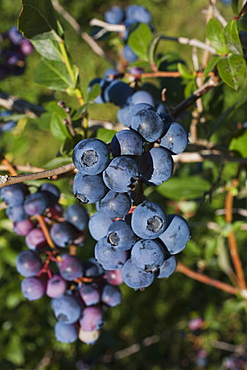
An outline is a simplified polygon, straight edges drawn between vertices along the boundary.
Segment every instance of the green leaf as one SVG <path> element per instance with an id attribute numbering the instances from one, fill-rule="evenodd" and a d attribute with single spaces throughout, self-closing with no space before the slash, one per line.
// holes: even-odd
<path id="1" fill-rule="evenodd" d="M 196 242 L 192 240 L 189 240 L 184 251 L 184 255 L 191 258 L 199 258 L 201 255 L 201 251 L 200 246 L 198 246 Z"/>
<path id="2" fill-rule="evenodd" d="M 83 105 L 79 107 L 79 108 L 74 114 L 72 118 L 73 120 L 74 121 L 80 118 L 82 114 L 84 114 L 89 106 L 91 104 L 89 103 L 84 103 Z"/>
<path id="3" fill-rule="evenodd" d="M 89 103 L 89 102 L 93 102 L 97 97 L 98 96 L 101 94 L 101 88 L 99 84 L 97 83 L 93 85 L 88 92 L 87 97 L 86 95 L 85 101 Z"/>
<path id="4" fill-rule="evenodd" d="M 85 113 L 85 112 L 90 104 L 92 104 L 97 97 L 98 96 L 99 96 L 101 92 L 101 88 L 99 84 L 94 84 L 90 89 L 87 96 L 86 95 L 85 101 L 83 105 L 79 107 L 79 109 L 75 112 L 73 116 L 73 120 L 75 120 L 79 119 L 82 114 Z"/>
<path id="5" fill-rule="evenodd" d="M 214 238 L 211 238 L 207 239 L 205 248 L 204 249 L 204 257 L 207 262 L 211 261 L 210 260 L 213 256 L 215 252 L 217 245 L 216 241 L 218 241 Z"/>
<path id="6" fill-rule="evenodd" d="M 70 136 L 71 137 L 66 137 L 66 138 L 62 144 L 61 148 L 60 146 L 60 151 L 63 157 L 69 156 L 70 155 L 71 157 L 72 151 L 72 150 L 77 142 L 81 140 L 81 136 L 76 142 L 74 139 L 74 137 Z"/>
<path id="7" fill-rule="evenodd" d="M 179 178 L 176 177 L 169 179 L 169 181 L 157 186 L 156 190 L 162 195 L 168 198 L 176 201 L 180 201 L 182 199 L 197 199 L 203 197 L 205 191 L 210 190 L 210 183 L 206 180 L 198 176 L 189 176 L 191 177 Z"/>
<path id="8" fill-rule="evenodd" d="M 193 94 L 193 93 L 197 88 L 196 80 L 194 79 L 192 79 L 188 81 L 184 89 L 184 94 L 185 98 L 187 98 L 191 95 Z"/>
<path id="9" fill-rule="evenodd" d="M 236 91 L 243 81 L 246 73 L 246 63 L 243 57 L 239 55 L 230 55 L 226 57 L 221 59 L 220 59 L 217 65 L 218 71 L 221 78 L 225 83 L 234 89 L 235 89 Z"/>
<path id="10" fill-rule="evenodd" d="M 236 232 L 241 231 L 241 230 L 243 227 L 245 223 L 244 221 L 236 221 L 232 224 L 232 228 L 234 232 Z"/>
<path id="11" fill-rule="evenodd" d="M 247 13 L 246 13 L 238 19 L 237 24 L 238 28 L 243 31 L 247 31 Z"/>
<path id="12" fill-rule="evenodd" d="M 38 35 L 41 35 L 45 33 L 50 33 L 50 38 L 55 36 L 52 31 L 58 33 L 56 16 L 52 4 L 50 0 L 22 0 L 22 9 L 20 14 L 18 18 L 18 26 L 19 30 L 23 33 L 24 37 L 29 38 L 33 38 Z"/>
<path id="13" fill-rule="evenodd" d="M 99 128 L 96 133 L 96 137 L 101 140 L 107 143 L 108 142 L 110 142 L 115 134 L 116 134 L 116 131 L 114 130 L 112 130 L 104 128 Z"/>
<path id="14" fill-rule="evenodd" d="M 218 237 L 217 242 L 217 246 L 218 262 L 220 269 L 226 273 L 226 274 L 231 276 L 234 275 L 229 259 L 229 255 L 226 248 L 225 243 L 225 239 L 221 237 Z"/>
<path id="15" fill-rule="evenodd" d="M 244 129 L 241 135 L 232 139 L 230 143 L 229 149 L 238 152 L 243 158 L 247 158 L 247 130 L 245 129 Z"/>
<path id="16" fill-rule="evenodd" d="M 239 13 L 238 10 L 238 6 L 239 0 L 232 0 L 231 6 L 232 6 L 233 13 L 234 13 L 237 17 Z"/>
<path id="17" fill-rule="evenodd" d="M 211 44 L 215 49 L 218 54 L 223 55 L 227 54 L 228 52 L 225 41 L 224 33 L 223 29 L 221 25 L 217 20 L 213 19 L 212 19 L 208 22 L 206 30 L 206 36 L 210 42 Z"/>
<path id="18" fill-rule="evenodd" d="M 128 43 L 129 45 L 132 49 L 141 59 L 148 60 L 148 58 L 147 54 L 148 48 L 153 36 L 149 26 L 145 23 L 140 23 L 130 34 L 128 39 Z"/>
<path id="19" fill-rule="evenodd" d="M 59 141 L 63 143 L 64 142 L 66 138 L 70 138 L 71 137 L 65 124 L 63 123 L 62 118 L 57 112 L 53 112 L 52 116 L 51 117 L 50 127 L 52 135 Z"/>
<path id="20" fill-rule="evenodd" d="M 210 138 L 213 133 L 222 125 L 229 116 L 237 110 L 247 101 L 247 97 L 244 97 L 244 98 L 237 102 L 226 110 L 215 122 L 210 131 L 208 138 Z"/>
<path id="21" fill-rule="evenodd" d="M 214 58 L 210 60 L 204 71 L 204 77 L 205 79 L 208 75 L 210 71 L 211 72 L 214 68 L 218 62 L 221 58 L 222 57 L 214 57 Z"/>
<path id="22" fill-rule="evenodd" d="M 178 70 L 181 74 L 183 78 L 188 79 L 190 80 L 195 78 L 196 77 L 192 75 L 194 74 L 191 74 L 189 70 L 184 64 L 180 63 L 177 64 Z"/>
<path id="23" fill-rule="evenodd" d="M 46 58 L 51 60 L 62 61 L 62 56 L 60 51 L 59 44 L 56 40 L 48 39 L 43 39 L 38 40 L 32 39 L 32 43 L 39 54 Z"/>
<path id="24" fill-rule="evenodd" d="M 162 38 L 162 35 L 156 35 L 151 41 L 149 44 L 148 51 L 148 56 L 151 67 L 152 66 L 156 65 L 156 60 L 155 56 L 157 48 L 159 42 Z"/>
<path id="25" fill-rule="evenodd" d="M 34 81 L 39 84 L 45 86 L 46 88 L 60 91 L 64 91 L 68 88 L 75 88 L 75 83 L 72 79 L 64 63 L 62 62 L 42 58 L 36 70 Z"/>
<path id="26" fill-rule="evenodd" d="M 57 157 L 55 158 L 54 158 L 44 165 L 45 168 L 50 169 L 57 167 L 58 167 L 71 163 L 71 157 Z"/>
<path id="27" fill-rule="evenodd" d="M 242 55 L 243 53 L 242 46 L 240 41 L 239 34 L 237 27 L 237 23 L 236 20 L 233 19 L 228 23 L 224 29 L 224 34 L 226 42 L 226 45 L 229 51 L 235 54 Z"/>
<path id="28" fill-rule="evenodd" d="M 9 339 L 9 342 L 6 349 L 5 350 L 4 358 L 11 362 L 12 363 L 17 366 L 23 364 L 25 360 L 23 353 L 23 347 L 20 336 L 17 334 L 12 334 Z"/>

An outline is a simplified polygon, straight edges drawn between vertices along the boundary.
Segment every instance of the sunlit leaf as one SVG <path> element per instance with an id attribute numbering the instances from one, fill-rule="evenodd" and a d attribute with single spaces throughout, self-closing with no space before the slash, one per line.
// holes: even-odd
<path id="1" fill-rule="evenodd" d="M 236 91 L 243 81 L 246 73 L 246 63 L 243 57 L 239 55 L 230 55 L 228 56 L 220 59 L 217 65 L 218 71 L 222 80 L 228 85 L 234 89 L 235 89 Z"/>
<path id="2" fill-rule="evenodd" d="M 148 59 L 147 54 L 148 48 L 153 36 L 149 26 L 145 23 L 140 23 L 135 29 L 135 30 L 131 32 L 128 39 L 128 43 L 134 52 L 136 54 L 141 58 L 145 60 L 147 60 Z"/>
<path id="3" fill-rule="evenodd" d="M 226 41 L 226 45 L 230 53 L 231 51 L 232 53 L 242 55 L 243 53 L 242 47 L 239 36 L 239 32 L 238 32 L 236 20 L 233 19 L 227 24 L 224 30 L 225 39 Z"/>
<path id="4" fill-rule="evenodd" d="M 223 55 L 227 54 L 229 52 L 228 51 L 225 40 L 224 33 L 223 29 L 220 23 L 215 19 L 210 19 L 210 20 L 207 25 L 206 31 L 206 35 L 211 44 L 215 49 L 218 54 Z"/>
<path id="5" fill-rule="evenodd" d="M 46 87 L 46 88 L 55 90 L 64 91 L 68 88 L 75 88 L 75 83 L 72 79 L 64 63 L 62 62 L 42 58 L 37 68 L 34 79 L 35 82 Z"/>
<path id="6" fill-rule="evenodd" d="M 192 176 L 188 177 L 181 178 L 173 177 L 169 181 L 162 184 L 157 187 L 157 190 L 159 193 L 167 198 L 178 201 L 182 199 L 197 199 L 202 197 L 206 191 L 210 189 L 210 183 L 206 180 L 201 177 L 197 176 Z"/>
<path id="7" fill-rule="evenodd" d="M 50 39 L 38 40 L 33 39 L 32 42 L 32 43 L 39 54 L 46 58 L 51 60 L 62 61 L 62 56 L 60 51 L 58 42 L 55 40 Z"/>

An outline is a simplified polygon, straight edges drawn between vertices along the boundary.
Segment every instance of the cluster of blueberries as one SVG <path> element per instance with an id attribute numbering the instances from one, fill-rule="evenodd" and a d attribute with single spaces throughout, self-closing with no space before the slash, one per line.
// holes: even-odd
<path id="1" fill-rule="evenodd" d="M 104 311 L 109 307 L 114 307 L 120 303 L 121 295 L 118 285 L 123 282 L 130 288 L 142 290 L 149 286 L 155 278 L 168 278 L 176 269 L 176 254 L 184 249 L 190 237 L 190 231 L 186 220 L 181 216 L 174 214 L 167 215 L 160 205 L 147 199 L 143 194 L 143 187 L 159 185 L 170 178 L 173 172 L 173 156 L 185 150 L 188 142 L 188 135 L 182 125 L 176 122 L 164 109 L 163 105 L 156 104 L 148 91 L 136 90 L 120 79 L 121 75 L 116 69 L 108 69 L 104 78 L 95 78 L 89 85 L 89 89 L 97 82 L 101 88 L 101 94 L 95 99 L 95 103 L 111 102 L 119 107 L 117 118 L 127 128 L 116 133 L 109 144 L 95 138 L 87 138 L 79 142 L 73 150 L 73 161 L 77 171 L 74 178 L 73 191 L 76 198 L 81 202 L 68 207 L 64 212 L 59 203 L 60 191 L 55 185 L 45 182 L 32 193 L 29 187 L 23 184 L 17 184 L 6 186 L 1 189 L 0 196 L 5 203 L 7 216 L 13 221 L 14 232 L 23 237 L 28 248 L 19 253 L 16 262 L 17 270 L 24 278 L 21 283 L 22 294 L 29 300 L 39 299 L 45 294 L 51 298 L 51 306 L 57 321 L 55 325 L 55 335 L 58 341 L 68 343 L 74 342 L 77 338 L 86 343 L 94 343 L 98 338 L 103 321 Z M 135 22 L 151 23 L 150 13 L 142 6 L 131 5 L 124 11 L 118 7 L 112 7 L 105 14 L 105 20 L 112 24 L 125 23 L 127 31 L 123 38 L 126 42 L 126 51 L 129 29 Z M 32 51 L 32 45 L 13 27 L 1 37 L 3 41 L 8 37 L 15 51 L 21 50 L 25 56 Z M 92 237 L 97 241 L 94 250 L 94 257 L 83 262 L 76 254 L 76 249 L 84 245 L 85 231 L 87 226 Z M 96 204 L 97 211 L 90 217 L 82 204 Z M 23 67 L 18 55 L 16 66 Z M 136 68 L 131 72 L 138 75 L 140 71 Z M 0 65 L 0 80 L 3 73 Z M 63 248 L 70 248 L 65 253 Z"/>
<path id="2" fill-rule="evenodd" d="M 156 276 L 159 278 L 168 277 L 173 273 L 176 267 L 176 259 L 174 255 L 184 249 L 190 237 L 189 227 L 185 219 L 176 214 L 166 215 L 164 211 L 157 203 L 149 201 L 142 195 L 142 185 L 158 185 L 172 177 L 173 167 L 172 155 L 180 153 L 186 148 L 188 140 L 188 134 L 180 124 L 174 121 L 170 115 L 160 113 L 151 105 L 147 103 L 138 103 L 129 108 L 126 119 L 129 129 L 119 131 L 113 137 L 109 145 L 96 138 L 90 138 L 80 141 L 75 147 L 73 153 L 73 161 L 78 171 L 75 176 L 73 186 L 74 195 L 84 204 L 96 203 L 97 211 L 89 220 L 89 230 L 92 236 L 97 242 L 95 246 L 95 258 L 107 271 L 121 268 L 124 283 L 134 289 L 143 289 L 150 285 Z"/>
<path id="3" fill-rule="evenodd" d="M 118 6 L 112 6 L 109 10 L 104 13 L 104 20 L 110 24 L 125 24 L 126 29 L 121 36 L 124 42 L 123 52 L 122 53 L 124 58 L 127 62 L 132 63 L 136 61 L 138 57 L 137 56 L 128 44 L 128 38 L 130 33 L 133 26 L 139 23 L 147 23 L 152 31 L 153 27 L 151 23 L 151 19 L 152 17 L 149 11 L 144 7 L 140 5 L 130 5 L 124 10 Z"/>
<path id="4" fill-rule="evenodd" d="M 13 26 L 7 31 L 1 34 L 0 35 L 0 81 L 11 75 L 18 76 L 22 75 L 24 73 L 26 65 L 26 57 L 33 52 L 33 46 L 29 40 L 25 39 L 15 26 Z"/>
<path id="5" fill-rule="evenodd" d="M 58 203 L 60 194 L 58 187 L 50 183 L 43 183 L 35 192 L 31 193 L 26 185 L 22 184 L 9 185 L 1 189 L 0 196 L 7 206 L 6 213 L 13 222 L 14 232 L 25 238 L 25 243 L 28 248 L 18 254 L 16 262 L 17 271 L 24 277 L 21 283 L 21 289 L 24 296 L 30 301 L 39 299 L 46 294 L 51 300 L 52 309 L 57 320 L 55 327 L 55 335 L 57 340 L 64 343 L 72 343 L 78 338 L 83 342 L 89 344 L 93 343 L 98 339 L 104 318 L 104 311 L 109 307 L 114 307 L 120 303 L 121 295 L 118 285 L 122 283 L 121 270 L 105 271 L 93 257 L 85 262 L 75 255 L 72 249 L 84 245 L 84 232 L 89 218 L 88 213 L 84 206 L 78 203 L 70 206 L 64 211 Z M 41 217 L 50 236 L 51 242 L 40 222 Z M 68 251 L 64 251 L 65 247 L 70 247 Z"/>

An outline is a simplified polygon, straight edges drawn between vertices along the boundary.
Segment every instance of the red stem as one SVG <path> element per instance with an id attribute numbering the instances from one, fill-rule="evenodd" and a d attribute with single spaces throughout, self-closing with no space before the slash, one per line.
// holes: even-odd
<path id="1" fill-rule="evenodd" d="M 210 277 L 201 273 L 196 272 L 179 262 L 176 269 L 177 272 L 180 272 L 193 279 L 201 282 L 208 285 L 212 286 L 216 288 L 232 294 L 237 295 L 238 293 L 238 289 L 230 285 L 217 280 Z"/>

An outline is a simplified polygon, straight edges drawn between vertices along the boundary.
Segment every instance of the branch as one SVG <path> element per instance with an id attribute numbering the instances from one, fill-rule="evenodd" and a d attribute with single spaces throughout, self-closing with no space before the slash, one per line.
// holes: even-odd
<path id="1" fill-rule="evenodd" d="M 174 163 L 191 163 L 202 162 L 208 159 L 214 161 L 218 162 L 221 160 L 224 162 L 234 162 L 242 164 L 247 164 L 247 158 L 234 157 L 234 156 L 224 154 L 219 151 L 215 150 L 203 150 L 199 152 L 184 152 L 177 155 L 172 156 L 174 161 Z"/>
<path id="2" fill-rule="evenodd" d="M 88 44 L 95 53 L 101 57 L 106 58 L 111 64 L 115 66 L 115 62 L 107 56 L 103 49 L 96 43 L 94 39 L 85 32 L 83 31 L 82 30 L 79 24 L 60 4 L 57 0 L 52 0 L 52 4 L 55 10 L 69 23 L 76 33 L 80 35 L 83 40 Z"/>
<path id="3" fill-rule="evenodd" d="M 175 118 L 182 112 L 188 108 L 190 106 L 199 98 L 209 91 L 211 89 L 217 86 L 218 85 L 218 81 L 215 77 L 211 77 L 205 84 L 195 91 L 194 92 L 193 94 L 186 99 L 180 103 L 171 111 L 171 115 Z"/>
<path id="4" fill-rule="evenodd" d="M 113 32 L 124 32 L 126 30 L 126 26 L 122 24 L 110 24 L 101 20 L 94 18 L 89 22 L 90 26 L 98 26 L 102 28 L 108 32 L 108 31 Z"/>
<path id="5" fill-rule="evenodd" d="M 199 48 L 205 50 L 206 50 L 213 54 L 217 54 L 215 49 L 211 46 L 197 39 L 191 39 L 183 37 L 171 37 L 163 35 L 162 34 L 161 39 L 170 41 L 174 41 L 184 45 L 188 45 Z"/>
<path id="6" fill-rule="evenodd" d="M 225 27 L 227 25 L 227 21 L 226 20 L 222 15 L 215 4 L 211 4 L 214 14 L 214 17 L 220 22 L 223 27 Z M 209 10 L 204 10 L 203 9 L 202 14 L 208 14 Z"/>
<path id="7" fill-rule="evenodd" d="M 193 279 L 201 282 L 210 286 L 212 286 L 223 291 L 236 295 L 239 293 L 238 289 L 230 285 L 217 280 L 210 277 L 201 273 L 196 272 L 179 262 L 176 269 L 176 272 L 180 272 Z"/>
<path id="8" fill-rule="evenodd" d="M 34 370 L 41 370 L 45 368 L 49 367 L 49 366 L 51 363 L 53 358 L 53 354 L 50 350 L 46 352 L 43 357 L 38 363 L 35 367 Z"/>
<path id="9" fill-rule="evenodd" d="M 0 188 L 9 185 L 23 182 L 33 180 L 47 178 L 49 178 L 72 171 L 76 168 L 75 167 L 73 163 L 68 164 L 54 169 L 41 171 L 40 172 L 21 175 L 15 176 L 11 176 L 3 175 L 5 176 L 0 176 Z"/>
<path id="10" fill-rule="evenodd" d="M 29 164 L 25 165 L 16 165 L 15 167 L 17 171 L 24 172 L 30 172 L 34 173 L 37 172 L 44 171 L 44 169 L 39 167 L 32 166 Z M 1 166 L 0 164 L 0 171 L 8 171 L 8 168 L 6 164 L 2 164 Z"/>
<path id="11" fill-rule="evenodd" d="M 237 275 L 239 286 L 242 289 L 246 289 L 246 284 L 243 269 L 241 260 L 239 256 L 236 240 L 234 231 L 232 229 L 229 233 L 228 238 L 230 252 L 234 267 Z M 225 204 L 225 220 L 228 224 L 232 222 L 232 213 L 233 199 L 234 195 L 232 189 L 229 189 L 226 195 Z M 232 186 L 235 187 L 238 185 L 238 180 L 236 179 L 232 181 Z"/>
<path id="12" fill-rule="evenodd" d="M 159 335 L 155 335 L 149 336 L 143 339 L 141 343 L 135 343 L 127 347 L 112 354 L 105 354 L 100 360 L 101 363 L 109 363 L 114 361 L 124 359 L 122 358 L 128 357 L 136 353 L 137 353 L 146 347 L 150 346 L 159 342 L 161 338 L 161 336 L 167 335 L 169 334 L 164 332 Z"/>
<path id="13" fill-rule="evenodd" d="M 138 78 L 146 78 L 165 77 L 170 77 L 175 78 L 180 77 L 183 75 L 178 71 L 158 71 L 154 72 L 148 72 L 140 73 L 138 76 Z M 202 72 L 193 71 L 192 73 L 191 71 L 191 75 L 197 77 L 203 77 L 204 73 Z M 135 77 L 138 75 L 134 74 L 126 73 L 125 72 L 124 77 Z M 207 75 L 210 76 L 214 76 L 216 75 L 212 72 L 211 72 Z"/>
<path id="14" fill-rule="evenodd" d="M 179 43 L 197 47 L 201 49 L 208 50 L 211 54 L 216 54 L 216 50 L 211 46 L 207 45 L 207 44 L 202 42 L 199 40 L 195 39 L 191 39 L 183 37 L 173 37 L 162 35 L 161 34 L 160 39 L 165 40 L 178 42 Z M 122 25 L 116 25 L 110 24 L 101 20 L 95 18 L 91 20 L 89 24 L 92 26 L 98 26 L 102 28 L 106 32 L 123 32 L 126 30 L 126 26 L 121 24 Z"/>
<path id="15" fill-rule="evenodd" d="M 30 103 L 15 96 L 9 95 L 0 91 L 0 106 L 1 106 L 8 110 L 13 110 L 21 114 L 25 114 L 31 117 L 31 118 L 35 118 L 45 112 L 45 109 L 41 106 Z"/>

